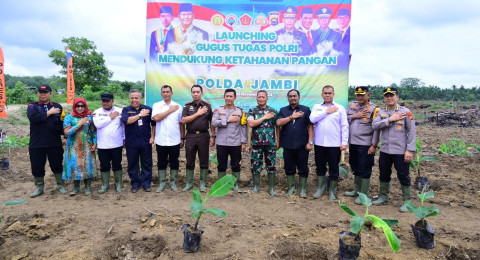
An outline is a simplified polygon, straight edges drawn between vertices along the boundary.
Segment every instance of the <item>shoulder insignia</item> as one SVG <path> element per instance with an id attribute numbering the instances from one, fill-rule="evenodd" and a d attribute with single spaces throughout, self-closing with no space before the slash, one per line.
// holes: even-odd
<path id="1" fill-rule="evenodd" d="M 410 120 L 414 120 L 414 119 L 413 115 L 411 111 L 407 112 L 407 115 Z"/>
<path id="2" fill-rule="evenodd" d="M 355 105 L 354 104 L 353 109 L 356 109 L 358 107 Z"/>
<path id="3" fill-rule="evenodd" d="M 381 117 L 386 117 L 388 115 L 384 114 L 381 114 Z"/>

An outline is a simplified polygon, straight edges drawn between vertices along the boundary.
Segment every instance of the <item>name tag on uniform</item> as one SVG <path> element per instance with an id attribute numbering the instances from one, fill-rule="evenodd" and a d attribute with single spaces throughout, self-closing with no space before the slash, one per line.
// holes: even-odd
<path id="1" fill-rule="evenodd" d="M 143 120 L 141 119 L 137 121 L 139 126 L 142 126 L 143 124 Z"/>

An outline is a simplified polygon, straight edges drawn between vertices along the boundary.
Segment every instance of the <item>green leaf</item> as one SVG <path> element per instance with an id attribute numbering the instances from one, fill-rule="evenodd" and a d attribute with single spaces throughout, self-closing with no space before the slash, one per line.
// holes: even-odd
<path id="1" fill-rule="evenodd" d="M 359 198 L 361 203 L 367 207 L 371 206 L 372 204 L 371 200 L 366 195 L 362 193 L 358 192 Z"/>
<path id="2" fill-rule="evenodd" d="M 227 194 L 231 190 L 234 185 L 236 181 L 236 178 L 232 175 L 229 174 L 216 181 L 211 188 L 210 192 L 209 193 L 206 198 L 207 199 L 210 197 L 221 197 Z"/>
<path id="3" fill-rule="evenodd" d="M 204 213 L 209 213 L 219 217 L 224 218 L 227 216 L 227 213 L 223 210 L 216 208 L 209 208 L 204 210 Z"/>
<path id="4" fill-rule="evenodd" d="M 340 202 L 339 201 L 339 205 L 343 211 L 352 216 L 355 216 L 359 214 L 356 213 L 346 205 Z"/>
<path id="5" fill-rule="evenodd" d="M 15 205 L 23 203 L 27 200 L 25 199 L 21 199 L 19 200 L 8 201 L 6 202 L 0 203 L 0 205 Z"/>
<path id="6" fill-rule="evenodd" d="M 406 206 L 409 211 L 413 213 L 414 213 L 414 212 L 417 208 L 414 204 L 410 202 L 406 202 Z"/>
<path id="7" fill-rule="evenodd" d="M 203 209 L 204 207 L 204 203 L 200 202 L 200 203 L 194 200 L 194 201 L 191 202 L 190 207 L 191 212 L 193 217 L 196 218 L 198 217 L 200 213 Z"/>
<path id="8" fill-rule="evenodd" d="M 422 162 L 423 161 L 432 162 L 440 161 L 441 160 L 440 158 L 430 157 L 421 157 Z"/>
<path id="9" fill-rule="evenodd" d="M 395 219 L 381 219 L 390 227 L 392 227 L 397 225 L 399 221 Z"/>
<path id="10" fill-rule="evenodd" d="M 391 229 L 387 223 L 380 218 L 379 218 L 374 215 L 368 215 L 367 217 L 371 219 L 375 227 L 380 228 L 382 228 L 383 231 L 392 250 L 394 252 L 398 251 L 401 247 L 399 239 Z"/>
<path id="11" fill-rule="evenodd" d="M 340 166 L 339 167 L 339 171 L 344 177 L 348 177 L 348 172 L 344 167 Z"/>
<path id="12" fill-rule="evenodd" d="M 425 218 L 428 217 L 432 217 L 437 216 L 440 212 L 440 211 L 437 207 L 433 206 L 429 207 L 427 209 L 428 213 L 429 212 L 425 217 Z"/>
<path id="13" fill-rule="evenodd" d="M 366 220 L 362 217 L 358 215 L 356 215 L 352 217 L 350 225 L 352 233 L 358 234 L 363 226 L 365 221 Z"/>
<path id="14" fill-rule="evenodd" d="M 203 202 L 202 201 L 202 197 L 201 194 L 198 189 L 194 188 L 193 191 L 192 196 L 193 194 L 193 200 L 199 203 Z"/>
<path id="15" fill-rule="evenodd" d="M 434 192 L 435 191 L 431 190 L 428 192 L 424 192 L 420 194 L 416 195 L 420 198 L 420 200 L 423 202 L 427 200 L 427 199 L 434 198 Z"/>

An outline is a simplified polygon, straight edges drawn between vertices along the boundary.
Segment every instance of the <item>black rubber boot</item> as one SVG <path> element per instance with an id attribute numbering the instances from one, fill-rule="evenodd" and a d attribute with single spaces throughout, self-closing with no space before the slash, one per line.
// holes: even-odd
<path id="1" fill-rule="evenodd" d="M 30 195 L 31 198 L 34 198 L 39 196 L 43 194 L 44 192 L 44 177 L 34 177 L 34 182 L 36 186 L 36 190 L 32 193 Z"/>

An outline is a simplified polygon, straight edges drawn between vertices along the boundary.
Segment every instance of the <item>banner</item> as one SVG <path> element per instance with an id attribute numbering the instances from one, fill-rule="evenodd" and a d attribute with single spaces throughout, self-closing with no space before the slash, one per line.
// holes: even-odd
<path id="1" fill-rule="evenodd" d="M 236 105 L 246 109 L 256 106 L 256 91 L 265 90 L 269 95 L 268 105 L 277 108 L 288 105 L 287 92 L 293 88 L 301 93 L 301 104 L 311 107 L 316 103 L 323 102 L 321 91 L 326 84 L 335 87 L 335 102 L 347 106 L 350 44 L 350 32 L 351 0 L 296 1 L 292 0 L 277 1 L 247 0 L 230 1 L 214 0 L 201 0 L 160 2 L 149 0 L 147 5 L 146 58 L 146 105 L 162 100 L 160 88 L 164 85 L 171 85 L 174 93 L 173 100 L 181 104 L 191 101 L 190 87 L 196 84 L 203 87 L 203 99 L 211 103 L 214 108 L 224 104 L 223 95 L 225 89 L 232 88 L 237 92 Z"/>
<path id="2" fill-rule="evenodd" d="M 0 45 L 0 118 L 7 118 L 6 109 L 6 90 L 5 85 L 4 66 L 4 57 L 2 48 Z"/>
<path id="3" fill-rule="evenodd" d="M 70 47 L 66 47 L 66 51 L 67 73 L 67 104 L 73 104 L 75 93 L 75 87 L 73 71 L 73 64 L 72 51 L 68 48 Z"/>

